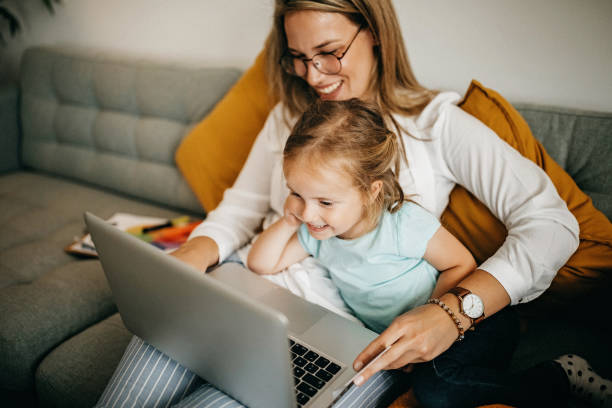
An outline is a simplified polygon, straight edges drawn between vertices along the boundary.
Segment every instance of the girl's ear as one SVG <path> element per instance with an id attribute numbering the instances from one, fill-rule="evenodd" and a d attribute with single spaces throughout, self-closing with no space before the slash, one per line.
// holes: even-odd
<path id="1" fill-rule="evenodd" d="M 383 184 L 382 180 L 376 180 L 371 183 L 370 190 L 370 197 L 371 201 L 373 201 L 377 198 L 380 193 L 382 189 Z"/>

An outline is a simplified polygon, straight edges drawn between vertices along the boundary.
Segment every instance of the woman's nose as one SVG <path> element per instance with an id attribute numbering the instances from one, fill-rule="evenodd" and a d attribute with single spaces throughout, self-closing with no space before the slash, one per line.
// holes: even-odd
<path id="1" fill-rule="evenodd" d="M 321 73 L 314 65 L 313 61 L 309 61 L 307 64 L 307 71 L 305 75 L 305 78 L 307 82 L 311 87 L 315 87 L 321 83 L 322 79 L 325 74 Z"/>

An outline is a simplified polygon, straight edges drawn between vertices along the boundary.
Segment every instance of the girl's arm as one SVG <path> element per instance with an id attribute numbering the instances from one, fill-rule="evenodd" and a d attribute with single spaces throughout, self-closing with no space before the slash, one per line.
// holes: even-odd
<path id="1" fill-rule="evenodd" d="M 294 215 L 294 210 L 299 210 L 300 202 L 294 195 L 289 195 L 285 202 L 284 209 L 285 215 L 262 232 L 253 245 L 249 253 L 247 261 L 248 268 L 259 274 L 272 274 L 278 272 L 295 263 L 300 261 L 309 255 L 299 242 L 297 232 L 302 222 Z"/>
<path id="2" fill-rule="evenodd" d="M 284 216 L 262 232 L 253 245 L 249 253 L 247 261 L 247 265 L 250 270 L 259 274 L 271 274 L 276 273 L 295 263 L 300 261 L 308 256 L 308 253 L 304 250 L 299 241 L 297 235 L 297 231 L 299 224 L 297 226 L 292 224 Z"/>
<path id="3" fill-rule="evenodd" d="M 468 275 L 476 269 L 476 264 L 475 260 L 471 254 L 463 244 L 447 230 L 441 226 L 429 241 L 423 258 L 427 261 L 441 273 L 431 297 L 434 298 L 440 297 L 452 288 L 456 286 Z"/>

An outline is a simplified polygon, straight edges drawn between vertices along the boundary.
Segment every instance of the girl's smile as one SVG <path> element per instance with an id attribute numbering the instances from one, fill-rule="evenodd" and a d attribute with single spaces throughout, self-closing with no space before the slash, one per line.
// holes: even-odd
<path id="1" fill-rule="evenodd" d="M 328 226 L 329 225 L 316 226 L 312 224 L 308 223 L 306 224 L 308 229 L 311 233 L 311 235 L 314 234 L 318 234 L 323 232 Z"/>

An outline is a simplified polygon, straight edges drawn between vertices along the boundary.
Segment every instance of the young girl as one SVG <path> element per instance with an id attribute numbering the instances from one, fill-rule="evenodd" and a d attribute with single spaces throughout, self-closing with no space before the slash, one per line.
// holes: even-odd
<path id="1" fill-rule="evenodd" d="M 296 124 L 284 148 L 283 167 L 290 194 L 285 203 L 285 214 L 261 234 L 249 252 L 248 267 L 259 274 L 274 274 L 311 255 L 327 268 L 342 297 L 358 318 L 370 328 L 380 333 L 400 314 L 441 295 L 453 288 L 476 268 L 476 263 L 469 251 L 441 225 L 438 219 L 414 202 L 406 201 L 396 176 L 400 158 L 397 138 L 388 130 L 375 107 L 356 99 L 341 102 L 325 101 L 315 103 Z"/>

